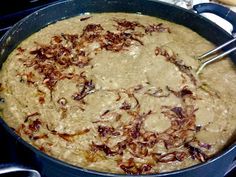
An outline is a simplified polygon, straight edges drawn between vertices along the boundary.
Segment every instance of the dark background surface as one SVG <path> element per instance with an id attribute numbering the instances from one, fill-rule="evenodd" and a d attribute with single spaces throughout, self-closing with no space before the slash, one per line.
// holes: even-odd
<path id="1" fill-rule="evenodd" d="M 18 21 L 24 17 L 37 10 L 53 3 L 58 2 L 63 0 L 1 0 L 0 3 L 0 37 L 14 24 Z"/>
<path id="2" fill-rule="evenodd" d="M 61 0 L 7 0 L 5 1 L 1 1 L 0 4 L 0 38 L 9 28 L 10 30 L 11 26 L 24 17 L 29 14 L 41 8 L 56 2 L 63 1 Z M 2 130 L 0 126 L 0 163 L 5 163 L 14 162 L 14 160 L 12 160 L 12 153 L 7 139 L 4 135 Z M 23 175 L 17 174 L 11 174 L 9 175 L 3 175 L 5 176 L 0 175 L 2 177 L 19 177 L 23 176 L 26 177 L 29 175 L 25 174 L 21 174 Z M 236 168 L 227 176 L 228 177 L 236 177 Z M 24 157 L 27 158 L 31 158 L 29 157 Z"/>

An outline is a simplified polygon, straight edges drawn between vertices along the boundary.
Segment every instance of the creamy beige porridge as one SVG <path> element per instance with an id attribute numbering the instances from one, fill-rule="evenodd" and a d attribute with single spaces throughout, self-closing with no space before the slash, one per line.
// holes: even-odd
<path id="1" fill-rule="evenodd" d="M 235 67 L 231 61 L 227 59 L 217 62 L 206 68 L 200 78 L 194 74 L 199 63 L 193 58 L 214 47 L 211 43 L 204 39 L 194 32 L 182 26 L 156 18 L 137 14 L 113 13 L 103 13 L 75 17 L 52 24 L 34 34 L 24 41 L 13 51 L 4 64 L 0 73 L 1 91 L 1 108 L 4 119 L 22 138 L 40 150 L 56 158 L 81 167 L 105 172 L 135 174 L 144 174 L 166 172 L 184 168 L 206 161 L 224 148 L 235 134 L 236 126 L 236 112 L 234 108 L 236 104 L 236 80 Z"/>

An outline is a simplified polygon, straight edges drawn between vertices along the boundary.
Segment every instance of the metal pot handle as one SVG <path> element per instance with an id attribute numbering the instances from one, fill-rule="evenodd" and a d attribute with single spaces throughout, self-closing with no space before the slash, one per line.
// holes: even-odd
<path id="1" fill-rule="evenodd" d="M 4 175 L 5 174 L 7 174 L 17 172 L 25 172 L 29 173 L 30 176 L 28 177 L 41 177 L 41 176 L 38 171 L 34 170 L 24 166 L 15 164 L 13 163 L 9 164 L 0 164 L 0 177 Z"/>
<path id="2" fill-rule="evenodd" d="M 198 13 L 204 13 L 206 12 L 214 14 L 218 16 L 219 16 L 227 21 L 232 24 L 233 28 L 233 29 L 232 33 L 235 34 L 236 32 L 236 13 L 234 12 L 230 9 L 224 6 L 212 3 L 202 3 L 193 6 L 193 10 L 197 12 Z"/>

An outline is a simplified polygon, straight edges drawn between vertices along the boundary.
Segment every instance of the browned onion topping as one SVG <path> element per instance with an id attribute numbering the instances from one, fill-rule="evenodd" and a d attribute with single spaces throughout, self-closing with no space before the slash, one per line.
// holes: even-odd
<path id="1" fill-rule="evenodd" d="M 45 98 L 42 96 L 39 97 L 39 102 L 40 104 L 44 104 L 45 102 Z"/>
<path id="2" fill-rule="evenodd" d="M 164 56 L 167 61 L 174 64 L 179 70 L 180 71 L 188 76 L 194 84 L 195 86 L 197 83 L 197 81 L 195 77 L 192 72 L 192 67 L 190 66 L 185 66 L 187 65 L 183 64 L 183 61 L 182 60 L 178 60 L 175 53 L 171 57 L 169 54 L 165 49 L 158 47 L 156 47 L 155 52 L 156 55 L 160 55 Z"/>
<path id="3" fill-rule="evenodd" d="M 140 131 L 142 122 L 138 121 L 137 121 L 129 131 L 130 136 L 134 139 L 138 138 L 140 135 Z"/>
<path id="4" fill-rule="evenodd" d="M 62 36 L 53 36 L 52 39 L 54 41 L 57 43 L 61 43 L 62 41 Z"/>
<path id="5" fill-rule="evenodd" d="M 160 24 L 156 24 L 150 25 L 146 27 L 145 28 L 145 33 L 150 34 L 152 34 L 154 32 L 166 32 L 171 33 L 170 28 L 166 27 L 164 27 L 163 23 L 158 23 Z"/>
<path id="6" fill-rule="evenodd" d="M 35 113 L 32 113 L 26 116 L 24 122 L 24 123 L 28 122 L 29 119 L 35 116 L 37 116 L 41 114 L 37 112 L 33 112 Z"/>
<path id="7" fill-rule="evenodd" d="M 112 127 L 104 126 L 99 125 L 98 128 L 98 132 L 100 136 L 105 137 L 108 135 L 116 136 L 120 135 L 120 133 L 115 131 L 116 130 Z"/>
<path id="8" fill-rule="evenodd" d="M 38 119 L 34 120 L 36 121 L 32 121 L 27 127 L 25 124 L 21 124 L 18 128 L 19 129 L 15 130 L 20 136 L 22 133 L 28 136 L 29 138 L 30 139 L 35 140 L 45 138 L 47 138 L 47 136 L 41 135 L 36 135 L 34 134 L 38 134 L 41 126 L 42 126 L 42 124 L 40 120 Z M 37 138 L 34 138 L 35 137 Z"/>
<path id="9" fill-rule="evenodd" d="M 178 61 L 174 63 L 179 69 L 179 70 L 187 75 L 191 80 L 194 84 L 195 86 L 197 83 L 197 81 L 195 77 L 192 72 L 191 73 L 192 67 L 191 66 L 187 66 L 182 63 L 182 61 Z"/>
<path id="10" fill-rule="evenodd" d="M 117 24 L 117 30 L 122 31 L 131 30 L 135 30 L 136 27 L 140 27 L 144 28 L 145 27 L 138 22 L 134 21 L 128 21 L 125 19 L 114 19 L 114 20 Z"/>
<path id="11" fill-rule="evenodd" d="M 130 42 L 134 41 L 138 42 L 141 45 L 143 45 L 143 42 L 137 38 L 135 37 L 130 33 L 123 32 L 117 33 L 112 32 L 108 31 L 107 31 L 105 35 L 104 34 L 105 41 L 102 45 L 102 49 L 103 48 L 109 51 L 118 52 L 122 50 L 126 50 L 133 44 Z"/>
<path id="12" fill-rule="evenodd" d="M 182 107 L 175 107 L 170 110 L 172 111 L 180 118 L 184 118 L 184 115 Z"/>
<path id="13" fill-rule="evenodd" d="M 104 152 L 106 155 L 113 156 L 117 154 L 117 153 L 111 150 L 108 146 L 104 144 L 98 145 L 94 143 L 92 143 L 92 147 L 94 151 L 95 151 L 99 150 Z"/>
<path id="14" fill-rule="evenodd" d="M 93 16 L 88 16 L 90 17 L 85 17 L 80 19 L 80 21 L 84 21 L 87 20 Z"/>
<path id="15" fill-rule="evenodd" d="M 43 134 L 41 135 L 37 135 L 32 137 L 33 140 L 45 139 L 49 137 L 48 136 L 47 134 Z"/>
<path id="16" fill-rule="evenodd" d="M 21 48 L 23 47 L 18 47 L 17 49 L 18 53 L 15 55 L 20 55 L 24 53 L 26 49 Z"/>
<path id="17" fill-rule="evenodd" d="M 18 47 L 17 50 L 18 51 L 21 53 L 22 53 L 26 50 L 21 47 Z"/>
<path id="18" fill-rule="evenodd" d="M 83 29 L 83 33 L 82 35 L 83 37 L 83 34 L 90 32 L 99 32 L 103 30 L 103 27 L 99 24 L 89 24 Z"/>
<path id="19" fill-rule="evenodd" d="M 131 105 L 125 101 L 126 102 L 123 102 L 121 107 L 120 108 L 120 109 L 127 110 L 131 109 Z"/>
<path id="20" fill-rule="evenodd" d="M 57 135 L 63 139 L 69 142 L 72 142 L 74 137 L 77 136 L 83 135 L 89 132 L 91 130 L 89 129 L 86 129 L 82 130 L 72 134 L 66 133 L 60 133 L 54 130 L 50 130 L 52 134 Z"/>
<path id="21" fill-rule="evenodd" d="M 144 94 L 146 94 L 150 96 L 157 97 L 155 98 L 169 97 L 170 95 L 170 93 L 165 94 L 167 93 L 163 93 L 163 90 L 159 88 L 155 90 L 150 90 L 150 89 L 145 92 Z"/>
<path id="22" fill-rule="evenodd" d="M 192 95 L 193 94 L 192 91 L 187 88 L 183 88 L 180 92 L 180 96 L 183 97 L 187 95 Z"/>
<path id="23" fill-rule="evenodd" d="M 35 56 L 35 60 L 29 61 L 24 62 L 25 66 L 32 67 L 40 73 L 38 74 L 42 74 L 44 80 L 43 83 L 52 91 L 56 84 L 59 79 L 64 78 L 62 72 L 61 72 L 63 68 L 66 68 L 72 65 L 82 68 L 88 65 L 91 59 L 85 51 L 86 46 L 87 47 L 88 43 L 97 42 L 100 44 L 101 49 L 110 50 L 108 51 L 118 52 L 122 50 L 126 50 L 132 45 L 136 43 L 140 45 L 144 45 L 140 38 L 145 35 L 135 31 L 135 28 L 138 27 L 145 29 L 145 32 L 150 34 L 153 32 L 162 32 L 169 31 L 167 27 L 163 27 L 163 24 L 151 25 L 146 27 L 137 22 L 133 22 L 122 19 L 114 19 L 117 24 L 117 28 L 118 32 L 116 33 L 108 31 L 105 32 L 101 24 L 89 24 L 84 27 L 82 35 L 74 34 L 64 34 L 53 36 L 50 45 L 44 45 L 36 43 L 37 48 L 29 52 L 30 54 Z M 81 19 L 81 22 L 88 19 L 91 17 L 86 17 Z M 19 52 L 24 52 L 25 49 L 18 48 Z M 131 30 L 133 32 L 124 32 L 127 30 Z"/>
<path id="24" fill-rule="evenodd" d="M 29 123 L 29 128 L 31 131 L 35 131 L 34 132 L 39 130 L 41 125 L 41 121 L 38 119 L 34 120 L 30 125 Z"/>
<path id="25" fill-rule="evenodd" d="M 199 146 L 209 150 L 210 148 L 211 150 L 211 145 L 206 143 L 200 142 L 198 142 L 198 144 Z"/>
<path id="26" fill-rule="evenodd" d="M 184 103 L 186 100 L 186 98 L 190 98 L 190 99 L 194 100 L 198 99 L 193 93 L 190 89 L 185 86 L 179 90 L 175 90 L 171 89 L 168 85 L 166 88 L 169 92 L 173 94 L 177 97 L 178 97 L 183 100 Z"/>
<path id="27" fill-rule="evenodd" d="M 205 162 L 208 158 L 208 156 L 200 149 L 191 145 L 188 143 L 186 143 L 185 146 L 188 150 L 190 154 L 193 159 L 197 159 L 201 162 Z"/>
<path id="28" fill-rule="evenodd" d="M 106 115 L 106 114 L 110 112 L 110 110 L 106 110 L 101 116 L 101 117 Z"/>
<path id="29" fill-rule="evenodd" d="M 121 162 L 120 167 L 126 174 L 134 175 L 145 174 L 149 174 L 152 168 L 153 167 L 149 164 L 145 164 L 139 165 L 139 166 L 135 163 L 133 158 L 129 158 L 127 162 Z"/>
<path id="30" fill-rule="evenodd" d="M 35 50 L 30 51 L 30 54 L 34 56 L 34 60 L 29 61 L 25 61 L 24 64 L 27 67 L 33 67 L 39 74 L 43 76 L 43 83 L 51 90 L 53 90 L 54 86 L 56 85 L 57 81 L 63 78 L 65 78 L 62 73 L 63 69 L 68 67 L 72 65 L 80 67 L 84 67 L 88 65 L 90 60 L 86 53 L 82 50 L 77 50 L 77 46 L 79 42 L 78 39 L 78 35 L 61 34 L 61 35 L 53 37 L 50 43 L 50 45 L 43 45 L 36 43 L 37 47 Z"/>
<path id="31" fill-rule="evenodd" d="M 80 92 L 75 94 L 74 96 L 73 94 L 73 99 L 79 101 L 81 100 L 88 95 L 95 89 L 95 85 L 93 84 L 92 80 L 88 81 L 86 80 L 81 91 Z"/>
<path id="32" fill-rule="evenodd" d="M 157 162 L 166 163 L 174 161 L 183 161 L 187 155 L 185 152 L 181 152 L 176 151 L 162 155 L 158 154 L 153 154 L 154 157 Z"/>

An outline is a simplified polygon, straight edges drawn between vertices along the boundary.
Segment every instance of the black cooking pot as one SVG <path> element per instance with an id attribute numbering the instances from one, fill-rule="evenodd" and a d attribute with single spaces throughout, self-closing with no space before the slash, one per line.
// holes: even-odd
<path id="1" fill-rule="evenodd" d="M 20 21 L 9 31 L 5 34 L 0 43 L 0 63 L 3 63 L 14 48 L 23 40 L 35 32 L 51 23 L 55 22 L 62 19 L 78 15 L 87 12 L 131 12 L 133 13 L 140 12 L 147 15 L 154 16 L 183 25 L 190 28 L 218 46 L 219 45 L 233 38 L 232 36 L 216 25 L 203 17 L 191 11 L 165 3 L 157 2 L 150 0 L 69 0 L 71 1 L 60 2 L 38 11 Z M 131 177 L 131 175 L 120 175 L 107 173 L 103 173 L 85 169 L 71 165 L 56 159 L 45 154 L 24 141 L 0 118 L 0 127 L 4 135 L 5 139 L 2 143 L 6 144 L 10 151 L 13 161 L 18 164 L 26 165 L 27 167 L 14 164 L 4 164 L 0 165 L 0 174 L 9 171 L 28 171 L 27 175 L 38 177 L 41 175 L 43 177 L 120 177 L 122 176 Z M 148 175 L 143 175 L 141 176 L 154 177 L 222 177 L 235 159 L 236 155 L 236 145 L 232 144 L 207 162 L 197 165 L 185 169 L 167 173 Z M 234 26 L 233 32 L 236 32 L 236 15 L 228 9 L 221 6 L 209 4 L 203 4 L 195 6 L 195 10 L 201 12 L 214 12 L 230 21 Z M 236 53 L 231 53 L 231 59 L 236 63 Z M 28 168 L 34 169 L 36 170 L 31 170 Z"/>

